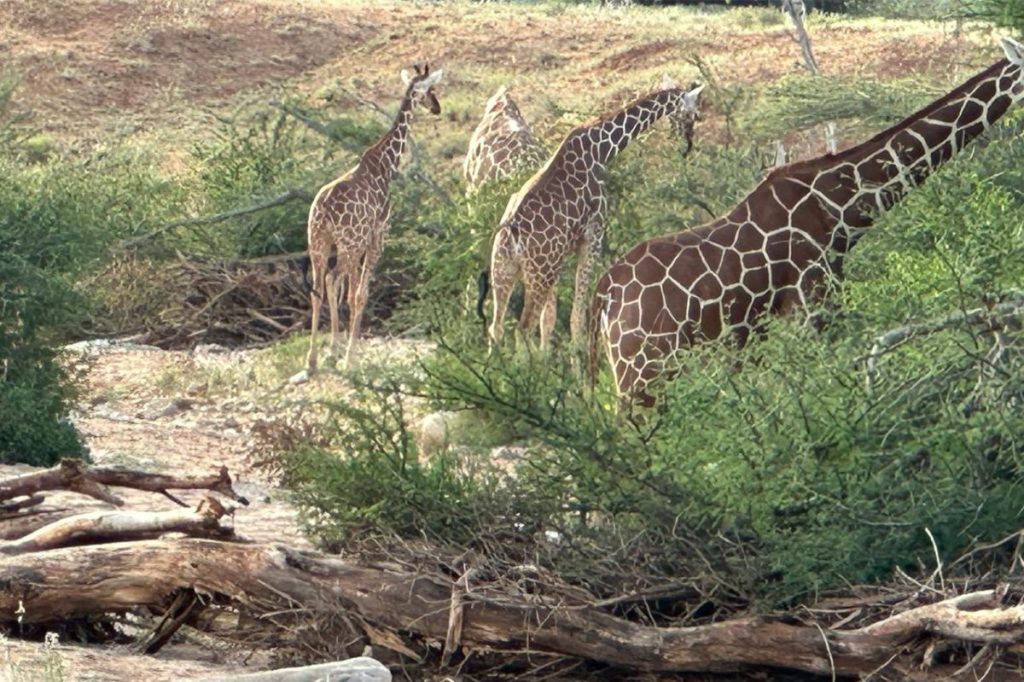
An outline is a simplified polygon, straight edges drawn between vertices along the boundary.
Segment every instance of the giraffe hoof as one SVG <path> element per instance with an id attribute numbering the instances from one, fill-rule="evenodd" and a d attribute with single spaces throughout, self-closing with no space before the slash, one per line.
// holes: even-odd
<path id="1" fill-rule="evenodd" d="M 300 385 L 308 382 L 312 375 L 314 371 L 306 370 L 305 369 L 301 371 L 290 377 L 288 381 L 293 385 Z"/>

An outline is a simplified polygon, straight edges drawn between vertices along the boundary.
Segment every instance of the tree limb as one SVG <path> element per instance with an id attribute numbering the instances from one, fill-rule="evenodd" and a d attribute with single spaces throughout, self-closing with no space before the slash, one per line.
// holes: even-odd
<path id="1" fill-rule="evenodd" d="M 125 251 L 147 241 L 151 240 L 167 232 L 181 227 L 212 224 L 262 211 L 297 200 L 311 202 L 313 197 L 309 192 L 293 187 L 283 194 L 247 207 L 239 208 L 208 216 L 186 219 L 166 224 L 148 233 L 124 240 L 114 249 L 118 251 Z"/>
<path id="2" fill-rule="evenodd" d="M 161 608 L 168 596 L 184 587 L 228 599 L 238 607 L 260 612 L 303 614 L 353 612 L 371 627 L 442 643 L 449 632 L 453 578 L 395 569 L 395 565 L 365 565 L 276 545 L 240 545 L 204 540 L 184 539 L 78 547 L 0 558 L 0 622 L 13 622 L 19 601 L 23 602 L 25 623 L 46 623 L 71 617 L 130 610 L 140 605 Z M 655 628 L 618 618 L 588 604 L 570 603 L 544 595 L 514 593 L 496 583 L 461 592 L 459 642 L 464 647 L 564 655 L 631 670 L 674 672 L 733 672 L 765 667 L 844 676 L 865 675 L 893 664 L 905 647 L 923 637 L 951 638 L 983 644 L 1024 642 L 1024 606 L 1003 607 L 996 591 L 977 592 L 914 608 L 857 630 L 834 630 L 764 617 L 746 617 L 695 627 Z M 920 677 L 910 664 L 903 678 Z"/>
<path id="3" fill-rule="evenodd" d="M 204 489 L 219 493 L 244 505 L 248 505 L 248 501 L 234 490 L 231 478 L 225 466 L 216 474 L 200 477 L 180 477 L 113 468 L 92 468 L 77 460 L 66 459 L 53 468 L 0 481 L 0 501 L 33 494 L 46 490 L 68 490 L 90 496 L 117 506 L 123 506 L 123 501 L 109 490 L 107 486 L 123 487 L 154 492 L 167 495 L 169 489 Z"/>
<path id="4" fill-rule="evenodd" d="M 213 530 L 220 530 L 219 521 L 229 510 L 213 498 L 207 497 L 194 509 L 178 509 L 156 512 L 102 511 L 78 514 L 55 521 L 19 539 L 0 543 L 0 554 L 9 556 L 54 549 L 71 545 L 147 539 L 171 532 L 194 533 L 206 533 Z"/>

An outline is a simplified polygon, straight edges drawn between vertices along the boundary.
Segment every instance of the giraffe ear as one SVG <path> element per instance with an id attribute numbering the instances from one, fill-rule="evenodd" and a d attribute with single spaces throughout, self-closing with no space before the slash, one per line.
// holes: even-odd
<path id="1" fill-rule="evenodd" d="M 675 89 L 677 87 L 675 82 L 667 73 L 662 75 L 662 78 L 660 84 L 660 88 L 663 90 Z"/>
<path id="2" fill-rule="evenodd" d="M 1024 66 L 1024 45 L 1017 41 L 1009 37 L 1003 37 L 1002 42 L 1003 48 L 1009 61 L 1014 64 Z"/>
<path id="3" fill-rule="evenodd" d="M 431 88 L 440 81 L 443 75 L 443 69 L 438 69 L 429 76 L 428 81 Z"/>
<path id="4" fill-rule="evenodd" d="M 402 69 L 400 75 L 403 83 L 406 87 L 411 83 L 412 77 L 408 70 L 409 69 Z"/>

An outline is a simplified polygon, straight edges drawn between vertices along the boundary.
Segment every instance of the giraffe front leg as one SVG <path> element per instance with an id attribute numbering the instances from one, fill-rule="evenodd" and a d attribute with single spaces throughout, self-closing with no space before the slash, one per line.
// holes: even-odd
<path id="1" fill-rule="evenodd" d="M 600 254 L 602 234 L 600 228 L 594 227 L 587 230 L 587 234 L 578 246 L 577 255 L 577 266 L 572 308 L 570 318 L 571 339 L 574 344 L 584 343 L 586 339 L 586 321 L 585 317 L 589 309 L 587 303 L 590 281 Z"/>
<path id="2" fill-rule="evenodd" d="M 340 344 L 339 318 L 340 316 L 341 289 L 345 276 L 341 268 L 337 268 L 328 275 L 326 285 L 328 293 L 328 302 L 330 314 L 331 344 L 331 351 L 336 350 Z"/>
<path id="3" fill-rule="evenodd" d="M 319 325 L 320 311 L 323 299 L 326 294 L 325 279 L 326 259 L 311 259 L 312 282 L 310 295 L 312 312 L 310 339 L 310 345 L 307 357 L 307 374 L 311 376 L 316 373 L 318 364 L 318 350 L 316 337 Z"/>

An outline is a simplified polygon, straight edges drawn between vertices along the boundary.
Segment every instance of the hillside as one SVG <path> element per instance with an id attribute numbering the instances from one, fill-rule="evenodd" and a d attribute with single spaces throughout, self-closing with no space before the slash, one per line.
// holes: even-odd
<path id="1" fill-rule="evenodd" d="M 59 7 L 41 0 L 20 0 L 0 7 L 0 58 L 21 80 L 17 103 L 34 112 L 36 125 L 73 147 L 126 138 L 157 139 L 171 150 L 202 134 L 210 122 L 206 112 L 230 112 L 235 107 L 292 91 L 318 106 L 326 99 L 337 114 L 354 105 L 341 92 L 358 95 L 389 108 L 399 92 L 398 70 L 426 59 L 445 69 L 443 122 L 429 122 L 420 136 L 469 134 L 484 100 L 499 83 L 513 87 L 529 119 L 538 121 L 542 131 L 554 122 L 544 119 L 549 107 L 595 115 L 655 82 L 666 71 L 682 81 L 697 75 L 686 59 L 696 54 L 711 62 L 724 84 L 763 87 L 801 69 L 798 49 L 780 13 L 761 9 L 626 8 L 601 10 L 582 5 L 428 3 L 278 2 L 183 0 L 151 2 L 80 0 Z M 818 59 L 827 75 L 884 78 L 909 75 L 952 82 L 998 53 L 994 33 L 977 30 L 955 37 L 950 24 L 814 16 L 811 23 Z M 459 155 L 449 148 L 449 161 Z"/>

